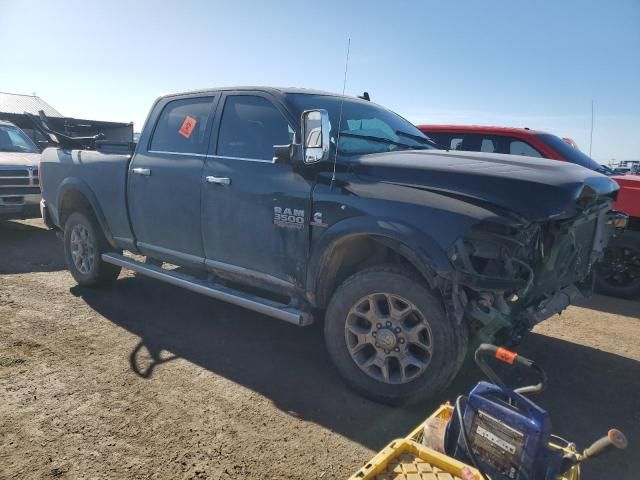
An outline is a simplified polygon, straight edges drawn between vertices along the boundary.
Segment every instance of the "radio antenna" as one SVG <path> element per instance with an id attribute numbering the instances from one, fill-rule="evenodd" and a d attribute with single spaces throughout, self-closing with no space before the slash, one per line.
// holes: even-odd
<path id="1" fill-rule="evenodd" d="M 350 37 L 348 38 L 347 53 L 346 58 L 341 101 L 340 106 L 340 110 L 338 128 L 335 152 L 333 166 L 333 170 L 331 182 L 331 187 L 332 189 L 335 182 L 336 176 L 336 168 L 337 160 L 341 129 L 343 109 L 348 69 L 349 58 L 350 48 Z"/>

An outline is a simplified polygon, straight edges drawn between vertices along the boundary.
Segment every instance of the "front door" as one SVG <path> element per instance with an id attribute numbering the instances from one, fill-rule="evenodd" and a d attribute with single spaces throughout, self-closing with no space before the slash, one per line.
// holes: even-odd
<path id="1" fill-rule="evenodd" d="M 253 280 L 264 281 L 284 288 L 303 283 L 309 235 L 308 230 L 311 202 L 311 181 L 293 170 L 292 165 L 273 164 L 273 146 L 292 143 L 294 131 L 284 109 L 268 96 L 260 94 L 228 94 L 222 98 L 216 125 L 217 133 L 212 140 L 211 151 L 206 160 L 204 169 L 202 223 L 206 263 L 210 268 L 247 276 Z"/>
<path id="2" fill-rule="evenodd" d="M 158 105 L 155 110 L 161 113 L 147 121 L 152 122 L 145 130 L 148 134 L 140 139 L 140 144 L 129 169 L 128 190 L 128 199 L 131 221 L 139 250 L 144 254 L 173 263 L 186 266 L 203 265 L 204 253 L 200 216 L 201 210 L 201 185 L 203 168 L 210 135 L 212 114 L 216 96 L 194 97 L 164 100 L 165 106 Z"/>

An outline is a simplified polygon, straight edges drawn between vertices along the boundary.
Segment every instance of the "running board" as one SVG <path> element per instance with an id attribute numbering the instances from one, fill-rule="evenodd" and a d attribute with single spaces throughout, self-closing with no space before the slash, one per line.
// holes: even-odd
<path id="1" fill-rule="evenodd" d="M 116 253 L 104 253 L 101 257 L 104 262 L 125 268 L 151 278 L 226 302 L 269 316 L 300 326 L 308 326 L 314 321 L 311 313 L 301 311 L 280 303 L 254 296 L 216 284 L 198 279 L 189 275 L 167 270 L 157 266 L 140 262 Z"/>

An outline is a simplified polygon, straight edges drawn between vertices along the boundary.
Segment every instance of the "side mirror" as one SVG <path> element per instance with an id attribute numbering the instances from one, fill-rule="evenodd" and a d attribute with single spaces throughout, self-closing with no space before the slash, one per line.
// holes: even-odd
<path id="1" fill-rule="evenodd" d="M 273 145 L 274 151 L 272 162 L 275 164 L 287 164 L 292 163 L 294 155 L 296 144 L 288 144 L 286 145 Z"/>
<path id="2" fill-rule="evenodd" d="M 304 111 L 301 118 L 303 145 L 303 160 L 305 164 L 312 164 L 328 160 L 330 149 L 330 136 L 331 126 L 328 112 L 323 109 L 318 110 L 312 110 Z"/>

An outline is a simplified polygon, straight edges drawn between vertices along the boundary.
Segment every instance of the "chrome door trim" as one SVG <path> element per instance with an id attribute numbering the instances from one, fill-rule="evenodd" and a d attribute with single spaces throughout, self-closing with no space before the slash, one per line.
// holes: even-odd
<path id="1" fill-rule="evenodd" d="M 167 258 L 170 263 L 174 263 L 179 266 L 183 264 L 198 266 L 202 267 L 205 258 L 197 256 L 150 244 L 143 242 L 137 242 L 136 244 L 139 250 L 144 254 L 144 250 L 160 255 L 162 257 Z M 176 262 L 172 260 L 178 260 Z"/>
<path id="2" fill-rule="evenodd" d="M 205 259 L 205 266 L 210 269 L 215 271 L 217 270 L 242 276 L 263 281 L 272 285 L 273 285 L 290 290 L 295 289 L 295 285 L 290 282 L 271 275 L 246 268 L 213 260 Z"/>
<path id="3" fill-rule="evenodd" d="M 241 157 L 224 156 L 216 155 L 206 155 L 207 159 L 215 159 L 236 160 L 247 161 L 251 162 L 266 163 L 274 164 L 275 163 L 272 159 L 268 160 L 264 159 L 257 159 Z"/>
<path id="4" fill-rule="evenodd" d="M 153 153 L 157 154 L 174 155 L 184 156 L 201 157 L 206 157 L 208 156 L 204 154 L 194 153 L 178 152 L 160 151 L 149 150 L 145 153 Z"/>

